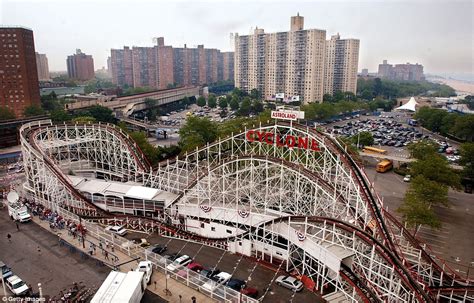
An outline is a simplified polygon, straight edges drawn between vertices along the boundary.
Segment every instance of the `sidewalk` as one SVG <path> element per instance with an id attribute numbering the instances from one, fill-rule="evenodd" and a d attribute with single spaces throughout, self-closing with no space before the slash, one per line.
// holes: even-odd
<path id="1" fill-rule="evenodd" d="M 62 240 L 73 246 L 79 251 L 102 262 L 112 269 L 116 264 L 121 264 L 128 261 L 132 261 L 119 267 L 119 271 L 126 272 L 135 269 L 139 261 L 133 261 L 131 257 L 130 257 L 116 248 L 115 248 L 113 253 L 110 248 L 113 243 L 109 243 L 109 249 L 106 249 L 110 260 L 106 260 L 99 247 L 99 240 L 88 234 L 86 237 L 85 249 L 79 240 L 68 234 L 68 229 L 59 229 L 51 230 L 48 221 L 40 220 L 39 217 L 33 216 L 33 222 L 47 230 L 58 235 L 58 240 Z M 150 285 L 146 288 L 169 302 L 176 303 L 180 303 L 191 302 L 191 297 L 196 297 L 196 302 L 213 302 L 214 300 L 181 283 L 180 283 L 173 279 L 169 278 L 167 282 L 169 292 L 168 295 L 164 291 L 166 287 L 166 275 L 154 269 Z M 90 242 L 94 243 L 96 247 L 95 253 L 91 256 L 89 255 Z M 112 261 L 114 256 L 118 257 L 119 262 L 115 263 Z M 182 299 L 178 298 L 181 294 Z M 104 244 L 102 248 L 106 248 Z"/>

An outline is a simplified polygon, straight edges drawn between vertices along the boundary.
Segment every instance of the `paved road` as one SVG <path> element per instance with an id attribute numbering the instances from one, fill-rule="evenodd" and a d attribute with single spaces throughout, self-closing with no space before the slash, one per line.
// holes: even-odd
<path id="1" fill-rule="evenodd" d="M 131 233 L 126 236 L 130 239 L 147 237 L 148 241 L 153 244 L 165 244 L 169 247 L 167 253 L 177 253 L 186 254 L 192 257 L 197 262 L 208 268 L 215 266 L 222 271 L 233 274 L 234 278 L 245 280 L 250 277 L 248 285 L 259 289 L 259 296 L 263 295 L 265 289 L 272 281 L 275 275 L 275 271 L 257 264 L 252 260 L 214 248 L 180 240 L 165 238 L 155 234 L 149 236 L 142 234 L 135 234 Z M 290 302 L 293 292 L 287 289 L 271 283 L 268 293 L 262 302 L 277 303 Z M 321 297 L 306 290 L 295 294 L 292 302 L 312 302 L 325 302 Z"/>
<path id="2" fill-rule="evenodd" d="M 431 247 L 433 253 L 447 261 L 448 265 L 454 269 L 458 269 L 461 275 L 466 277 L 468 269 L 471 266 L 469 277 L 474 280 L 474 263 L 474 224 L 474 212 L 473 195 L 458 191 L 449 190 L 448 197 L 451 204 L 451 207 L 436 206 L 435 210 L 442 222 L 442 229 L 436 230 L 423 226 L 416 236 L 421 240 L 426 243 Z M 366 165 L 366 172 L 370 180 L 375 182 L 375 187 L 380 197 L 383 198 L 384 206 L 388 208 L 391 213 L 400 219 L 400 215 L 396 211 L 403 201 L 404 196 L 409 184 L 402 181 L 403 177 L 392 172 L 382 173 L 376 173 L 374 167 L 376 161 L 372 159 L 369 165 Z"/>
<path id="3" fill-rule="evenodd" d="M 8 212 L 5 208 L 0 211 L 0 228 L 1 232 L 0 243 L 0 259 L 10 266 L 13 272 L 22 278 L 27 283 L 33 285 L 34 291 L 37 291 L 37 284 L 42 283 L 44 294 L 50 296 L 58 295 L 60 291 L 65 289 L 74 282 L 83 282 L 88 288 L 97 288 L 102 282 L 110 271 L 109 267 L 102 267 L 96 266 L 92 260 L 82 260 L 79 253 L 71 253 L 64 247 L 60 247 L 57 236 L 43 229 L 32 222 L 28 223 L 20 224 L 20 231 L 17 231 L 15 225 L 8 216 Z M 6 236 L 7 232 L 12 235 L 12 244 L 8 243 Z M 41 251 L 39 254 L 38 250 L 38 246 Z"/>
<path id="4" fill-rule="evenodd" d="M 52 297 L 59 295 L 60 291 L 63 291 L 71 287 L 74 282 L 81 282 L 88 288 L 95 290 L 101 285 L 110 271 L 110 268 L 103 266 L 98 266 L 94 260 L 90 259 L 83 260 L 79 252 L 72 253 L 64 246 L 59 246 L 58 239 L 55 235 L 32 222 L 20 224 L 20 231 L 17 231 L 16 226 L 13 221 L 9 218 L 7 209 L 3 208 L 0 212 L 0 259 L 12 268 L 12 271 L 25 281 L 28 284 L 32 285 L 34 292 L 38 291 L 38 283 L 42 283 L 43 295 Z M 147 290 L 142 300 L 143 303 L 152 302 L 167 302 Z M 6 233 L 10 233 L 12 237 L 12 243 L 8 243 Z M 38 246 L 40 249 L 40 254 L 38 251 Z"/>

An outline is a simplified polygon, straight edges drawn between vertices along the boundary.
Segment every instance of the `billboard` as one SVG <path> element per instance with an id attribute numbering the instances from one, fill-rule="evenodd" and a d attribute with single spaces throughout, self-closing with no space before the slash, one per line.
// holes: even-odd
<path id="1" fill-rule="evenodd" d="M 280 111 L 272 111 L 271 114 L 271 118 L 285 120 L 292 120 L 294 121 L 298 119 L 304 119 L 304 111 L 283 110 L 278 110 Z"/>
<path id="2" fill-rule="evenodd" d="M 275 98 L 278 99 L 284 99 L 285 98 L 285 94 L 283 93 L 276 93 Z"/>

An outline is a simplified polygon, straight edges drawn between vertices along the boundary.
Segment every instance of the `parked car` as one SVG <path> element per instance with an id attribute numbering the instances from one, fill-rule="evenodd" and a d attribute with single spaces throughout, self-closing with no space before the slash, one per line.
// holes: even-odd
<path id="1" fill-rule="evenodd" d="M 151 282 L 151 278 L 153 270 L 152 262 L 150 261 L 140 261 L 137 268 L 135 271 L 140 272 L 144 272 L 144 278 L 147 284 L 150 284 Z"/>
<path id="2" fill-rule="evenodd" d="M 107 226 L 105 229 L 105 230 L 118 235 L 121 236 L 123 236 L 127 234 L 127 230 L 122 226 Z"/>
<path id="3" fill-rule="evenodd" d="M 405 182 L 410 182 L 411 180 L 411 175 L 406 175 L 403 180 Z"/>
<path id="4" fill-rule="evenodd" d="M 171 254 L 163 255 L 163 257 L 171 261 L 174 261 L 183 255 L 177 253 L 173 253 Z"/>
<path id="5" fill-rule="evenodd" d="M 136 238 L 131 241 L 135 244 L 140 246 L 141 247 L 146 248 L 150 246 L 151 244 L 144 238 Z"/>
<path id="6" fill-rule="evenodd" d="M 152 250 L 153 253 L 160 254 L 160 255 L 164 253 L 167 249 L 167 246 L 166 245 L 162 245 L 156 244 L 158 245 L 153 246 L 151 250 Z"/>
<path id="7" fill-rule="evenodd" d="M 19 296 L 24 296 L 28 294 L 29 293 L 29 289 L 26 283 L 23 281 L 17 276 L 13 275 L 4 281 L 6 285 L 14 295 Z"/>
<path id="8" fill-rule="evenodd" d="M 295 278 L 290 276 L 286 276 L 282 275 L 283 276 L 280 276 L 275 280 L 277 285 L 279 285 L 285 287 L 289 289 L 297 292 L 302 290 L 303 288 L 303 283 Z"/>
<path id="9" fill-rule="evenodd" d="M 165 268 L 169 271 L 173 271 L 177 269 L 178 267 L 182 266 L 186 266 L 193 261 L 192 260 L 188 255 L 184 255 L 174 260 L 174 262 L 170 264 Z"/>
<path id="10" fill-rule="evenodd" d="M 255 299 L 259 298 L 258 297 L 258 290 L 255 288 L 250 287 L 246 287 L 240 290 L 241 293 Z"/>
<path id="11" fill-rule="evenodd" d="M 225 284 L 229 279 L 230 281 L 231 275 L 228 273 L 224 272 L 220 272 L 220 273 L 211 277 L 211 280 L 207 281 L 205 284 L 200 287 L 201 290 L 211 292 L 219 285 Z"/>
<path id="12" fill-rule="evenodd" d="M 238 279 L 232 279 L 234 278 L 230 279 L 226 282 L 226 286 L 233 289 L 237 291 L 239 291 L 245 287 L 246 286 L 246 282 L 242 280 Z"/>
<path id="13" fill-rule="evenodd" d="M 4 262 L 0 261 L 0 267 L 1 273 L 4 279 L 6 279 L 13 275 L 12 271 L 11 270 Z"/>
<path id="14" fill-rule="evenodd" d="M 200 272 L 201 275 L 207 277 L 207 278 L 211 278 L 215 275 L 219 274 L 221 271 L 218 269 L 212 269 L 214 270 L 208 269 L 202 269 Z"/>
<path id="15" fill-rule="evenodd" d="M 196 262 L 193 262 L 189 264 L 188 263 L 187 268 L 191 270 L 199 273 L 199 271 L 200 273 L 202 269 L 203 271 L 203 266 L 200 264 Z"/>

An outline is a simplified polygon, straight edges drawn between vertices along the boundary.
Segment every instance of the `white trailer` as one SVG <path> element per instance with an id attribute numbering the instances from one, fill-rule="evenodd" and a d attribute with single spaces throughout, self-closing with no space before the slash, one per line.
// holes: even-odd
<path id="1" fill-rule="evenodd" d="M 19 197 L 17 193 L 13 191 L 14 192 L 11 192 L 7 195 L 9 216 L 14 220 L 16 220 L 20 222 L 27 222 L 31 220 L 31 216 L 28 212 L 28 210 L 26 206 L 19 202 Z"/>
<path id="2" fill-rule="evenodd" d="M 146 284 L 143 272 L 131 271 L 124 273 L 116 271 L 111 271 L 90 302 L 93 303 L 139 303 L 143 296 L 146 288 Z"/>

